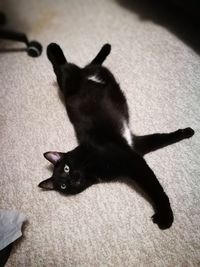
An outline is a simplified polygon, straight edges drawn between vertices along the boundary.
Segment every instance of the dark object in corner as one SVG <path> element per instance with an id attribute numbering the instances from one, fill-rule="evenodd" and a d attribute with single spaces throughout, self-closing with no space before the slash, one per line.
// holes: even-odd
<path id="1" fill-rule="evenodd" d="M 10 255 L 10 251 L 11 253 L 13 243 L 10 244 L 6 247 L 4 249 L 0 250 L 0 267 L 4 267 Z"/>
<path id="2" fill-rule="evenodd" d="M 191 1 L 185 0 L 170 0 L 171 3 L 179 7 L 187 13 L 195 17 L 194 18 L 194 19 L 199 20 L 198 17 L 199 19 L 200 11 L 200 1 L 198 0 L 189 0 Z"/>
<path id="3" fill-rule="evenodd" d="M 19 51 L 27 51 L 28 55 L 32 57 L 36 57 L 40 56 L 42 52 L 42 48 L 41 44 L 36 41 L 31 41 L 30 43 L 27 37 L 24 33 L 18 32 L 13 31 L 5 29 L 0 29 L 0 39 L 4 39 L 9 40 L 21 42 L 25 43 L 26 47 L 25 49 L 21 50 L 19 48 Z M 1 26 L 5 24 L 6 22 L 6 18 L 4 14 L 2 13 L 0 13 L 0 24 Z M 7 51 L 16 51 L 15 49 L 11 50 L 4 50 Z"/>

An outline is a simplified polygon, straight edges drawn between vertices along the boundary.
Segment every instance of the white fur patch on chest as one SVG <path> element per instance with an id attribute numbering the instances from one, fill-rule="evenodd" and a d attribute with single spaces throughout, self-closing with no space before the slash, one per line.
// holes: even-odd
<path id="1" fill-rule="evenodd" d="M 122 135 L 125 139 L 127 141 L 128 145 L 132 147 L 133 144 L 131 131 L 130 130 L 126 121 L 123 121 Z"/>
<path id="2" fill-rule="evenodd" d="M 87 77 L 87 79 L 95 82 L 98 83 L 104 84 L 104 81 L 101 79 L 96 75 L 91 75 Z"/>

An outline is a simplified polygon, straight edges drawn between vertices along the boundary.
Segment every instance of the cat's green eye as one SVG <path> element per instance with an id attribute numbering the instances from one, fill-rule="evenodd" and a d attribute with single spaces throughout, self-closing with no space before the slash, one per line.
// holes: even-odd
<path id="1" fill-rule="evenodd" d="M 66 189 L 66 184 L 61 184 L 61 189 Z"/>
<path id="2" fill-rule="evenodd" d="M 64 168 L 64 172 L 68 174 L 70 170 L 69 166 L 66 164 L 65 164 Z"/>

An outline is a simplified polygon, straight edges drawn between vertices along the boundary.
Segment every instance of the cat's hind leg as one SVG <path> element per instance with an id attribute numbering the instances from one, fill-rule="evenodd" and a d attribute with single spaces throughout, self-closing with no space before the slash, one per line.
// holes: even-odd
<path id="1" fill-rule="evenodd" d="M 58 84 L 61 90 L 62 90 L 62 75 L 62 66 L 65 66 L 65 63 L 67 66 L 67 61 L 60 46 L 55 43 L 50 43 L 47 48 L 47 56 L 48 58 L 52 64 L 54 71 L 56 75 Z"/>
<path id="2" fill-rule="evenodd" d="M 67 61 L 60 46 L 55 43 L 50 43 L 47 48 L 47 56 L 50 61 L 52 64 L 54 68 L 66 63 Z"/>
<path id="3" fill-rule="evenodd" d="M 193 129 L 188 127 L 189 128 L 182 129 L 169 133 L 158 133 L 149 135 L 141 136 L 133 136 L 133 147 L 136 152 L 142 156 L 146 154 L 156 150 L 172 144 L 191 137 L 195 134 Z"/>
<path id="4" fill-rule="evenodd" d="M 106 58 L 110 53 L 111 49 L 111 45 L 109 44 L 105 44 L 101 49 L 94 59 L 92 60 L 91 64 L 96 65 L 100 65 L 104 62 Z"/>

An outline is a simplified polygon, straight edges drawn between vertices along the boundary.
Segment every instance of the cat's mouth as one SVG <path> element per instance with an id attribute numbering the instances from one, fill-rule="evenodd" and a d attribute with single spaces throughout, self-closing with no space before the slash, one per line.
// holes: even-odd
<path id="1" fill-rule="evenodd" d="M 61 184 L 60 188 L 63 190 L 65 190 L 67 188 L 66 184 L 62 183 L 64 184 Z"/>

